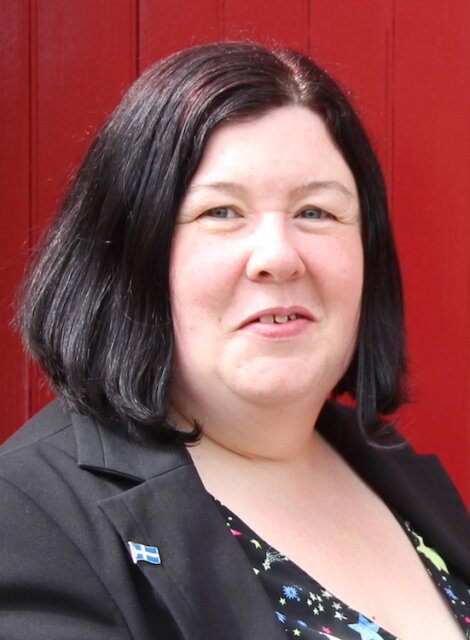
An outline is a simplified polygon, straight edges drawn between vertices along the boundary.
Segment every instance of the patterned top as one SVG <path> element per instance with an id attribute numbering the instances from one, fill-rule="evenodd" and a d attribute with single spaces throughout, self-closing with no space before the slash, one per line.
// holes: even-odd
<path id="1" fill-rule="evenodd" d="M 336 597 L 285 556 L 267 544 L 239 518 L 219 501 L 214 500 L 232 534 L 236 538 L 252 565 L 254 573 L 258 576 L 272 604 L 279 623 L 283 626 L 288 639 L 321 640 L 400 640 L 392 634 Z M 398 520 L 418 553 L 432 579 L 440 590 L 464 632 L 463 637 L 470 639 L 470 589 L 457 575 L 451 574 L 445 562 L 434 549 L 426 545 L 423 539 L 412 527 L 410 523 L 397 516 Z"/>

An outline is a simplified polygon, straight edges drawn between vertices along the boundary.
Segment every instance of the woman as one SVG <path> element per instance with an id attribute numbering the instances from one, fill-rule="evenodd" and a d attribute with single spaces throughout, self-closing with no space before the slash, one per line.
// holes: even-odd
<path id="1" fill-rule="evenodd" d="M 26 284 L 20 320 L 27 346 L 45 370 L 61 396 L 23 427 L 4 447 L 0 465 L 3 502 L 0 636 L 5 638 L 270 639 L 294 638 L 455 639 L 469 636 L 470 524 L 462 502 L 435 458 L 416 456 L 399 435 L 378 418 L 396 410 L 404 400 L 404 358 L 401 285 L 379 165 L 356 115 L 333 80 L 302 55 L 246 43 L 222 43 L 193 48 L 160 61 L 135 83 L 96 139 L 36 259 Z M 328 399 L 344 392 L 356 399 L 354 411 Z"/>

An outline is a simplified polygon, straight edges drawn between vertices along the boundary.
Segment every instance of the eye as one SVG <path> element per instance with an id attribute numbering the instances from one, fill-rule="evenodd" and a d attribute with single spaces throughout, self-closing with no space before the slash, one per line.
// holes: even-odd
<path id="1" fill-rule="evenodd" d="M 217 207 L 209 209 L 203 213 L 203 216 L 208 217 L 220 219 L 228 219 L 238 217 L 238 215 L 234 209 L 227 206 Z"/>
<path id="2" fill-rule="evenodd" d="M 305 219 L 316 220 L 331 219 L 333 216 L 328 212 L 320 208 L 316 207 L 308 207 L 299 212 L 298 217 Z"/>

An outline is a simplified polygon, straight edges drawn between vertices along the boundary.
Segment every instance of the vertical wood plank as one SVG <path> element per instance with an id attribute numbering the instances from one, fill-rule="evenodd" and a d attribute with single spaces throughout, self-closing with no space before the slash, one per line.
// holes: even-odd
<path id="1" fill-rule="evenodd" d="M 450 0 L 444 4 L 422 0 L 413 2 L 413 11 L 405 0 L 396 0 L 395 131 L 394 194 L 397 233 L 404 271 L 408 308 L 408 330 L 416 401 L 409 411 L 410 428 L 417 446 L 424 451 L 437 450 L 470 504 L 470 478 L 468 471 L 470 448 L 469 341 L 470 309 L 469 283 L 470 263 L 470 178 L 470 3 Z"/>
<path id="2" fill-rule="evenodd" d="M 2 244 L 0 310 L 0 348 L 9 365 L 0 369 L 0 388 L 6 417 L 4 428 L 10 431 L 23 420 L 27 411 L 27 368 L 17 341 L 5 326 L 10 310 L 11 293 L 22 272 L 28 236 L 28 213 L 31 205 L 32 234 L 36 239 L 48 218 L 53 214 L 68 177 L 87 146 L 91 136 L 139 70 L 157 58 L 191 44 L 225 38 L 251 38 L 270 43 L 275 42 L 306 51 L 348 87 L 374 139 L 392 187 L 394 220 L 403 264 L 408 305 L 408 323 L 416 403 L 405 414 L 408 435 L 421 450 L 437 450 L 469 502 L 470 480 L 466 471 L 470 449 L 470 345 L 468 334 L 470 315 L 469 267 L 470 217 L 465 209 L 469 200 L 470 132 L 470 5 L 456 0 L 441 3 L 418 0 L 412 6 L 403 0 L 336 0 L 294 0 L 288 3 L 277 0 L 197 0 L 83 0 L 76 4 L 65 0 L 0 0 L 0 7 L 4 44 L 0 66 L 2 131 L 1 176 L 5 211 L 0 220 L 2 234 L 9 242 Z M 37 410 L 47 399 L 34 374 L 31 411 Z M 31 54 L 28 42 L 30 5 L 32 9 Z"/>
<path id="3" fill-rule="evenodd" d="M 224 36 L 229 39 L 248 39 L 258 41 L 268 45 L 286 46 L 307 53 L 308 47 L 309 0 L 291 0 L 287 2 L 283 0 L 258 0 L 254 2 L 250 0 L 224 0 Z"/>
<path id="4" fill-rule="evenodd" d="M 1 124 L 0 179 L 2 198 L 2 210 L 0 218 L 1 255 L 0 260 L 0 350 L 2 361 L 0 368 L 0 392 L 2 411 L 2 420 L 0 424 L 0 441 L 28 417 L 28 365 L 23 353 L 19 339 L 8 326 L 13 314 L 13 296 L 24 269 L 29 247 L 29 152 L 29 2 L 22 0 L 14 3 L 2 0 L 0 4 L 0 20 L 2 35 L 2 54 L 0 58 L 0 118 Z"/>
<path id="5" fill-rule="evenodd" d="M 329 0 L 311 0 L 310 21 L 310 54 L 314 59 L 337 79 L 346 90 L 368 130 L 380 158 L 387 181 L 391 183 L 393 121 L 391 105 L 393 85 L 393 76 L 392 62 L 393 0 L 361 0 L 357 3 L 346 0 L 338 0 L 334 3 Z"/>
<path id="6" fill-rule="evenodd" d="M 153 62 L 174 52 L 193 45 L 219 40 L 223 35 L 221 19 L 221 0 L 199 0 L 195 2 L 191 0 L 139 0 L 139 68 L 141 72 Z"/>
<path id="7" fill-rule="evenodd" d="M 69 177 L 87 148 L 93 134 L 118 102 L 124 90 L 136 76 L 136 0 L 82 0 L 76 4 L 65 0 L 42 0 L 33 4 L 33 106 L 32 128 L 33 142 L 33 155 L 32 159 L 34 216 L 32 222 L 34 237 L 38 235 L 55 211 Z M 49 398 L 46 389 L 34 374 L 32 384 L 31 411 L 36 411 Z"/>

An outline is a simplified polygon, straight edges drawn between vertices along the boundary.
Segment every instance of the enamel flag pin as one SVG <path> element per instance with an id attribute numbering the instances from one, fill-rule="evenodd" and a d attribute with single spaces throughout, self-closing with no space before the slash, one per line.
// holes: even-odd
<path id="1" fill-rule="evenodd" d="M 141 561 L 146 562 L 153 564 L 161 564 L 161 560 L 159 551 L 157 547 L 153 546 L 149 546 L 131 541 L 128 541 L 129 550 L 134 564 L 136 564 Z"/>

